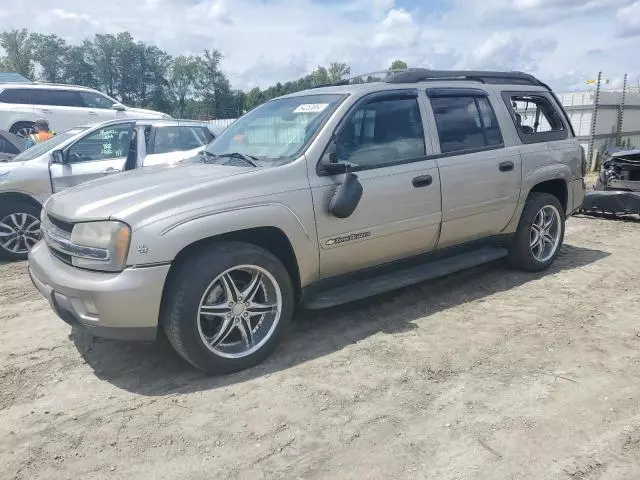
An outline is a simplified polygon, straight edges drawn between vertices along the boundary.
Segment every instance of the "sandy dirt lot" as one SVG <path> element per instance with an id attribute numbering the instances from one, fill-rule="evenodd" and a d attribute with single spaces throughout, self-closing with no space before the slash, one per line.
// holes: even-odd
<path id="1" fill-rule="evenodd" d="M 300 313 L 287 342 L 262 366 L 228 377 L 206 377 L 187 366 L 164 343 L 130 344 L 95 339 L 60 322 L 31 286 L 23 264 L 0 265 L 0 478 L 5 479 L 251 479 L 255 478 L 354 479 L 558 479 L 581 480 L 640 479 L 640 222 L 575 217 L 568 222 L 566 245 L 552 271 L 537 276 L 513 271 L 498 263 L 341 308 L 315 313 Z"/>

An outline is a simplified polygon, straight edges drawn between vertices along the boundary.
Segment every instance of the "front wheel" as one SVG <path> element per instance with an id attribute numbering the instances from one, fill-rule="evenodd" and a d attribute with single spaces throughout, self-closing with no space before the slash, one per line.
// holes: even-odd
<path id="1" fill-rule="evenodd" d="M 565 223 L 564 211 L 557 197 L 547 193 L 534 192 L 530 194 L 526 202 L 515 237 L 509 252 L 509 261 L 511 265 L 522 270 L 534 272 L 544 270 L 552 265 L 557 256 L 564 239 Z"/>
<path id="2" fill-rule="evenodd" d="M 16 260 L 26 260 L 28 252 L 39 240 L 41 235 L 40 226 L 40 209 L 41 208 L 26 202 L 0 200 L 0 259 L 15 261 Z M 1 203 L 6 201 L 6 204 Z"/>
<path id="3" fill-rule="evenodd" d="M 257 246 L 240 242 L 223 242 L 212 246 L 193 255 L 180 265 L 168 288 L 162 321 L 165 332 L 174 349 L 184 358 L 199 369 L 212 373 L 228 373 L 248 368 L 261 362 L 274 350 L 284 335 L 292 317 L 294 304 L 294 295 L 291 280 L 286 269 L 278 259 L 269 252 Z"/>

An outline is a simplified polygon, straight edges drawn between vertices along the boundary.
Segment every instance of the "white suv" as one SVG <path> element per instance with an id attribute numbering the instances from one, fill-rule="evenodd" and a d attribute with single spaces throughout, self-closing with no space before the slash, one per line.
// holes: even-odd
<path id="1" fill-rule="evenodd" d="M 34 131 L 35 121 L 42 118 L 48 120 L 51 130 L 61 132 L 77 126 L 111 120 L 130 118 L 172 118 L 168 115 L 157 111 L 127 107 L 115 100 L 93 89 L 78 86 L 35 83 L 0 83 L 0 128 L 25 138 Z"/>

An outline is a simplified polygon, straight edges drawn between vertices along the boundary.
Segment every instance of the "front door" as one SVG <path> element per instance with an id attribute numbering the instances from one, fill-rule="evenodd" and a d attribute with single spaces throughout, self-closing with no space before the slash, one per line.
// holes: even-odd
<path id="1" fill-rule="evenodd" d="M 441 220 L 440 197 L 440 181 L 436 161 L 426 157 L 430 149 L 425 139 L 421 109 L 416 91 L 404 91 L 366 97 L 352 109 L 339 129 L 335 142 L 338 161 L 348 163 L 352 171 L 356 172 L 363 187 L 363 195 L 354 213 L 346 219 L 337 218 L 328 211 L 328 204 L 344 175 L 324 176 L 320 174 L 311 179 L 312 193 L 316 216 L 317 232 L 320 245 L 320 275 L 324 278 L 385 263 L 431 250 L 435 247 Z"/>
<path id="2" fill-rule="evenodd" d="M 133 123 L 126 123 L 103 127 L 93 131 L 77 141 L 64 151 L 65 164 L 59 164 L 55 163 L 50 166 L 50 172 L 54 193 L 72 186 L 106 175 L 118 173 L 124 170 L 126 161 L 132 142 Z"/>
<path id="3" fill-rule="evenodd" d="M 442 248 L 498 234 L 508 225 L 515 211 L 520 194 L 522 162 L 518 146 L 505 146 L 501 130 L 494 110 L 487 94 L 480 89 L 436 89 L 428 91 L 434 129 L 438 134 L 434 141 L 440 150 L 437 161 L 440 172 L 442 191 L 442 229 L 437 248 Z"/>

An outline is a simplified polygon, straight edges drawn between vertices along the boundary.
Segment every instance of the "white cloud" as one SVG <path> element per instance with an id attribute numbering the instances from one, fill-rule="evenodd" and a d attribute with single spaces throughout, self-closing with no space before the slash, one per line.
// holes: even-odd
<path id="1" fill-rule="evenodd" d="M 172 54 L 200 54 L 205 49 L 219 49 L 224 56 L 222 66 L 235 88 L 265 87 L 276 82 L 286 82 L 309 72 L 318 65 L 334 61 L 349 62 L 354 74 L 386 68 L 393 59 L 407 60 L 409 65 L 433 68 L 491 68 L 528 70 L 549 82 L 557 89 L 575 88 L 602 70 L 611 78 L 621 77 L 626 72 L 636 76 L 640 69 L 632 59 L 637 57 L 635 35 L 640 33 L 640 0 L 440 0 L 434 3 L 415 0 L 347 0 L 327 2 L 315 0 L 145 0 L 116 2 L 75 0 L 29 0 L 30 11 L 40 13 L 27 15 L 19 2 L 0 1 L 0 29 L 25 28 L 42 33 L 55 33 L 77 43 L 97 33 L 116 33 L 128 29 L 136 39 L 157 45 Z M 127 8 L 117 8 L 121 2 Z"/>
<path id="2" fill-rule="evenodd" d="M 617 13 L 616 18 L 619 23 L 619 35 L 625 37 L 636 36 L 640 35 L 640 1 L 636 1 L 636 2 L 626 7 L 620 9 Z"/>
<path id="3" fill-rule="evenodd" d="M 405 48 L 413 46 L 418 38 L 420 30 L 414 21 L 411 14 L 403 8 L 399 9 L 393 9 L 389 11 L 386 17 L 377 27 L 377 31 L 373 43 L 375 47 L 398 47 Z"/>

